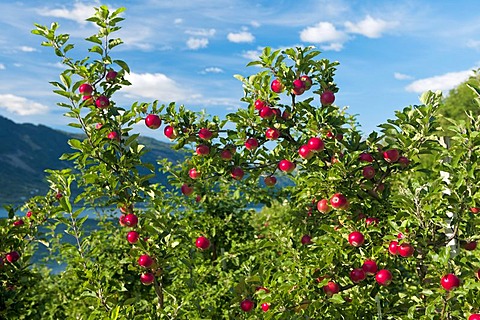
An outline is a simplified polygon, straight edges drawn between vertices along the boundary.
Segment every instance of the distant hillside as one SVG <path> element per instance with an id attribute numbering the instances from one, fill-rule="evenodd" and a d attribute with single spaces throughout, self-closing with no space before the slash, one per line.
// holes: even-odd
<path id="1" fill-rule="evenodd" d="M 36 194 L 43 194 L 49 189 L 45 179 L 45 169 L 63 169 L 71 164 L 68 162 L 59 160 L 60 155 L 71 151 L 67 141 L 76 135 L 60 131 L 42 125 L 24 124 L 18 124 L 6 118 L 0 116 L 0 204 L 19 203 Z M 142 137 L 141 141 L 151 150 L 143 160 L 150 163 L 156 164 L 156 159 L 165 158 L 175 162 L 184 158 L 181 152 L 172 150 L 170 145 L 151 138 Z M 156 181 L 165 181 L 166 177 L 159 176 Z"/>

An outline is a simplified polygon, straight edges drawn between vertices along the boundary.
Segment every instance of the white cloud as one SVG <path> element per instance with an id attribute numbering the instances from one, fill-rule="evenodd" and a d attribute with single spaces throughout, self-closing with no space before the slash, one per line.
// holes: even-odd
<path id="1" fill-rule="evenodd" d="M 37 49 L 32 47 L 26 46 L 22 46 L 18 48 L 20 49 L 18 50 L 25 52 L 33 52 L 37 51 Z"/>
<path id="2" fill-rule="evenodd" d="M 300 32 L 300 36 L 301 40 L 305 42 L 316 43 L 326 43 L 324 49 L 329 48 L 332 50 L 337 50 L 341 49 L 342 45 L 348 38 L 346 33 L 337 29 L 332 23 L 328 22 L 318 22 L 315 26 L 306 28 Z"/>
<path id="3" fill-rule="evenodd" d="M 244 42 L 250 43 L 254 41 L 255 39 L 255 37 L 250 32 L 246 31 L 240 31 L 242 32 L 234 33 L 230 33 L 227 35 L 227 39 L 231 42 L 238 43 L 246 43 Z"/>
<path id="4" fill-rule="evenodd" d="M 190 35 L 204 37 L 210 37 L 215 35 L 216 31 L 216 30 L 212 28 L 210 29 L 199 29 L 189 30 L 185 31 L 185 33 Z"/>
<path id="5" fill-rule="evenodd" d="M 189 49 L 196 50 L 200 48 L 206 48 L 209 42 L 210 41 L 206 38 L 194 38 L 192 37 L 188 39 L 186 43 Z"/>
<path id="6" fill-rule="evenodd" d="M 322 47 L 320 48 L 326 51 L 337 51 L 337 52 L 342 50 L 344 46 L 343 47 L 343 43 L 331 43 L 327 45 L 323 45 L 319 46 Z"/>
<path id="7" fill-rule="evenodd" d="M 6 68 L 4 64 L 0 63 L 0 70 L 5 70 Z"/>
<path id="8" fill-rule="evenodd" d="M 174 24 L 178 24 L 176 25 L 181 24 L 183 23 L 183 19 L 179 18 L 177 18 L 174 20 Z"/>
<path id="9" fill-rule="evenodd" d="M 123 89 L 127 97 L 140 97 L 152 99 L 157 99 L 164 102 L 192 99 L 199 96 L 190 90 L 183 90 L 182 86 L 164 74 L 158 73 L 144 73 L 140 74 L 136 73 L 126 74 L 125 78 L 133 84 Z"/>
<path id="10" fill-rule="evenodd" d="M 394 73 L 394 78 L 398 80 L 411 80 L 415 77 L 409 76 L 411 75 L 404 74 L 397 72 Z"/>
<path id="11" fill-rule="evenodd" d="M 48 112 L 49 108 L 42 104 L 33 101 L 26 98 L 10 94 L 0 94 L 0 108 L 9 111 L 7 112 L 15 113 L 22 116 L 37 114 L 43 114 Z"/>
<path id="12" fill-rule="evenodd" d="M 222 69 L 218 67 L 210 67 L 206 68 L 201 72 L 202 74 L 209 73 L 222 73 L 224 72 L 223 69 Z"/>
<path id="13" fill-rule="evenodd" d="M 75 2 L 72 9 L 70 10 L 65 7 L 57 9 L 49 9 L 45 8 L 37 10 L 38 14 L 44 16 L 60 18 L 71 20 L 75 21 L 81 24 L 85 24 L 87 23 L 86 19 L 94 15 L 95 11 L 94 9 L 94 5 L 90 4 L 86 4 L 81 2 Z"/>
<path id="14" fill-rule="evenodd" d="M 407 91 L 421 93 L 430 90 L 434 91 L 438 90 L 445 91 L 452 89 L 468 79 L 469 76 L 473 75 L 473 70 L 464 70 L 466 71 L 453 72 L 447 73 L 443 75 L 435 76 L 428 78 L 421 79 L 411 82 L 406 88 Z"/>
<path id="15" fill-rule="evenodd" d="M 249 50 L 242 53 L 242 57 L 243 57 L 251 61 L 255 60 L 259 60 L 259 56 L 262 54 L 262 50 L 258 49 L 260 50 Z"/>
<path id="16" fill-rule="evenodd" d="M 357 23 L 353 23 L 349 21 L 345 22 L 346 31 L 350 33 L 360 34 L 369 38 L 379 38 L 382 34 L 384 32 L 389 29 L 394 27 L 398 23 L 394 22 L 388 22 L 384 20 L 380 19 L 376 19 L 368 15 L 365 18 Z"/>
<path id="17" fill-rule="evenodd" d="M 261 24 L 257 21 L 253 20 L 255 21 L 251 21 L 250 24 L 251 26 L 257 28 L 261 26 Z"/>

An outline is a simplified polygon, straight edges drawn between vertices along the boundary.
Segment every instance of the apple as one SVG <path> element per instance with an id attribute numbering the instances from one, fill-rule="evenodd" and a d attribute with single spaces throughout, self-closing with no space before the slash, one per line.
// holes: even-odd
<path id="1" fill-rule="evenodd" d="M 334 132 L 329 131 L 326 133 L 326 137 L 329 139 L 332 139 L 336 136 L 332 133 Z"/>
<path id="2" fill-rule="evenodd" d="M 359 246 L 363 245 L 363 244 L 365 240 L 364 236 L 362 233 L 358 231 L 353 231 L 355 232 L 351 232 L 348 237 L 348 240 L 351 245 L 355 247 L 359 247 Z"/>
<path id="3" fill-rule="evenodd" d="M 273 140 L 277 140 L 280 136 L 280 131 L 278 129 L 274 128 L 268 128 L 265 133 L 266 139 Z"/>
<path id="4" fill-rule="evenodd" d="M 390 163 L 394 163 L 397 162 L 400 156 L 398 150 L 396 149 L 391 149 L 383 152 L 383 156 L 386 162 Z"/>
<path id="5" fill-rule="evenodd" d="M 5 257 L 6 259 L 9 263 L 13 263 L 19 260 L 20 256 L 20 254 L 16 251 L 12 251 L 8 253 L 7 253 Z"/>
<path id="6" fill-rule="evenodd" d="M 254 302 L 252 300 L 248 299 L 245 299 L 240 302 L 240 308 L 245 312 L 250 312 L 254 307 Z"/>
<path id="7" fill-rule="evenodd" d="M 330 202 L 331 206 L 335 209 L 343 209 L 347 207 L 348 205 L 348 201 L 346 197 L 343 194 L 337 193 L 331 197 Z"/>
<path id="8" fill-rule="evenodd" d="M 24 221 L 23 219 L 19 219 L 13 222 L 13 226 L 20 226 L 24 225 Z"/>
<path id="9" fill-rule="evenodd" d="M 167 125 L 164 129 L 164 134 L 167 138 L 171 139 L 175 139 L 177 136 L 177 134 L 175 128 L 173 126 Z"/>
<path id="10" fill-rule="evenodd" d="M 135 214 L 131 213 L 125 215 L 124 220 L 125 225 L 129 227 L 135 227 L 138 223 L 138 218 Z"/>
<path id="11" fill-rule="evenodd" d="M 235 179 L 236 180 L 240 180 L 242 179 L 244 175 L 244 171 L 239 167 L 234 167 L 231 172 L 231 177 Z"/>
<path id="12" fill-rule="evenodd" d="M 292 84 L 293 85 L 292 92 L 293 94 L 298 95 L 302 95 L 305 91 L 305 83 L 300 79 L 295 79 Z"/>
<path id="13" fill-rule="evenodd" d="M 188 196 L 192 195 L 194 191 L 194 188 L 189 186 L 189 185 L 185 183 L 181 187 L 181 191 L 183 195 Z"/>
<path id="14" fill-rule="evenodd" d="M 480 314 L 476 313 L 478 314 L 471 314 L 468 319 L 469 320 L 480 320 Z"/>
<path id="15" fill-rule="evenodd" d="M 264 119 L 271 119 L 275 115 L 273 111 L 269 106 L 265 106 L 259 110 L 259 116 Z"/>
<path id="16" fill-rule="evenodd" d="M 308 90 L 312 87 L 312 82 L 311 78 L 307 75 L 302 75 L 301 77 L 300 75 L 300 80 L 303 82 L 305 90 L 307 91 Z"/>
<path id="17" fill-rule="evenodd" d="M 260 110 L 264 107 L 266 106 L 265 102 L 259 99 L 258 99 L 254 102 L 254 106 L 256 110 Z"/>
<path id="18" fill-rule="evenodd" d="M 268 176 L 264 178 L 264 182 L 266 186 L 271 187 L 272 187 L 276 184 L 277 180 L 275 176 Z"/>
<path id="19" fill-rule="evenodd" d="M 210 153 L 210 149 L 207 145 L 201 144 L 202 145 L 198 145 L 196 149 L 196 154 L 201 156 L 208 155 Z"/>
<path id="20" fill-rule="evenodd" d="M 397 241 L 391 241 L 389 245 L 388 250 L 392 255 L 397 255 L 398 253 L 398 248 L 399 246 Z"/>
<path id="21" fill-rule="evenodd" d="M 318 137 L 313 137 L 309 139 L 307 143 L 308 147 L 314 152 L 319 152 L 323 150 L 324 148 L 324 143 L 322 139 Z"/>
<path id="22" fill-rule="evenodd" d="M 136 243 L 139 239 L 139 233 L 136 231 L 131 231 L 127 233 L 127 241 L 131 244 L 132 244 Z"/>
<path id="23" fill-rule="evenodd" d="M 335 100 L 335 96 L 333 92 L 328 90 L 325 90 L 320 96 L 320 100 L 322 105 L 331 105 Z"/>
<path id="24" fill-rule="evenodd" d="M 102 123 L 98 123 L 95 125 L 95 129 L 98 130 L 100 130 L 103 126 L 103 124 Z"/>
<path id="25" fill-rule="evenodd" d="M 408 243 L 403 243 L 397 247 L 397 251 L 400 256 L 405 257 L 409 257 L 413 255 L 415 250 L 414 249 L 412 245 Z"/>
<path id="26" fill-rule="evenodd" d="M 313 154 L 313 152 L 309 147 L 308 145 L 302 145 L 299 150 L 299 155 L 304 159 L 308 159 L 312 158 Z"/>
<path id="27" fill-rule="evenodd" d="M 120 138 L 118 132 L 114 131 L 112 131 L 108 133 L 107 138 L 110 140 L 120 141 Z"/>
<path id="28" fill-rule="evenodd" d="M 261 290 L 265 292 L 265 293 L 269 293 L 271 291 L 267 288 L 262 286 L 257 286 L 259 287 L 256 287 L 255 291 L 257 292 Z"/>
<path id="29" fill-rule="evenodd" d="M 220 156 L 223 160 L 231 160 L 233 156 L 230 150 L 226 149 L 225 149 L 221 151 Z"/>
<path id="30" fill-rule="evenodd" d="M 92 96 L 88 95 L 84 96 L 82 96 L 82 99 L 83 101 L 86 106 L 90 106 L 94 104 L 94 100 Z"/>
<path id="31" fill-rule="evenodd" d="M 209 129 L 205 128 L 201 128 L 198 133 L 198 137 L 201 139 L 206 140 L 210 140 L 212 138 L 213 134 Z"/>
<path id="32" fill-rule="evenodd" d="M 115 71 L 111 69 L 107 72 L 107 73 L 105 77 L 106 81 L 111 82 L 113 82 L 116 78 L 118 73 Z"/>
<path id="33" fill-rule="evenodd" d="M 462 247 L 466 250 L 468 251 L 472 251 L 476 249 L 477 247 L 477 242 L 475 241 L 469 241 L 462 243 Z"/>
<path id="34" fill-rule="evenodd" d="M 272 108 L 271 107 L 272 111 L 277 118 L 281 118 L 281 113 L 280 109 L 276 108 Z"/>
<path id="35" fill-rule="evenodd" d="M 369 180 L 374 178 L 375 174 L 375 168 L 374 170 L 373 166 L 367 166 L 363 168 L 362 174 L 365 179 Z"/>
<path id="36" fill-rule="evenodd" d="M 401 168 L 406 168 L 409 164 L 410 162 L 408 158 L 404 156 L 402 156 L 398 158 L 398 163 L 399 163 Z"/>
<path id="37" fill-rule="evenodd" d="M 268 303 L 263 303 L 261 306 L 262 310 L 265 312 L 267 312 L 269 310 L 270 306 L 270 304 Z"/>
<path id="38" fill-rule="evenodd" d="M 109 107 L 110 103 L 108 97 L 102 95 L 96 98 L 95 103 L 97 107 L 98 108 L 103 109 Z"/>
<path id="39" fill-rule="evenodd" d="M 357 269 L 353 269 L 350 273 L 350 278 L 354 283 L 358 283 L 366 279 L 366 274 L 363 268 L 355 268 Z"/>
<path id="40" fill-rule="evenodd" d="M 126 226 L 125 219 L 126 215 L 124 214 L 122 214 L 119 218 L 119 223 L 122 227 Z"/>
<path id="41" fill-rule="evenodd" d="M 476 207 L 471 207 L 470 210 L 472 213 L 476 214 L 480 212 L 480 208 Z"/>
<path id="42" fill-rule="evenodd" d="M 383 286 L 387 286 L 391 283 L 393 278 L 391 273 L 389 270 L 385 269 L 381 269 L 376 273 L 375 278 L 377 283 Z"/>
<path id="43" fill-rule="evenodd" d="M 286 110 L 284 110 L 281 116 L 281 117 L 283 120 L 287 120 L 291 118 L 291 116 L 290 112 L 289 112 Z"/>
<path id="44" fill-rule="evenodd" d="M 326 199 L 322 199 L 317 202 L 317 210 L 322 213 L 329 213 L 332 209 L 333 208 L 329 205 L 329 201 Z"/>
<path id="45" fill-rule="evenodd" d="M 94 90 L 92 86 L 91 85 L 87 83 L 84 83 L 80 85 L 78 89 L 81 95 L 82 94 L 84 96 L 91 96 Z"/>
<path id="46" fill-rule="evenodd" d="M 294 170 L 296 166 L 295 163 L 292 162 L 288 160 L 284 159 L 278 163 L 278 166 L 279 170 L 284 171 L 282 172 L 290 173 Z"/>
<path id="47" fill-rule="evenodd" d="M 373 275 L 377 272 L 378 268 L 378 267 L 375 261 L 370 259 L 366 259 L 368 260 L 365 260 L 362 266 L 362 268 L 364 271 L 366 275 Z"/>
<path id="48" fill-rule="evenodd" d="M 201 174 L 196 168 L 191 168 L 189 171 L 189 177 L 192 179 L 196 179 L 200 178 Z"/>
<path id="49" fill-rule="evenodd" d="M 326 284 L 328 285 L 323 286 L 323 290 L 327 295 L 327 296 L 331 297 L 332 296 L 340 291 L 340 286 L 336 283 L 332 281 L 330 281 Z"/>
<path id="50" fill-rule="evenodd" d="M 150 114 L 146 116 L 145 121 L 146 126 L 151 129 L 158 129 L 161 125 L 161 120 L 159 116 L 155 114 Z"/>
<path id="51" fill-rule="evenodd" d="M 301 243 L 304 245 L 310 244 L 312 243 L 311 238 L 311 236 L 306 234 L 304 235 L 303 235 L 301 239 Z"/>
<path id="52" fill-rule="evenodd" d="M 258 140 L 255 138 L 248 138 L 245 143 L 245 148 L 248 150 L 255 150 L 259 145 Z"/>
<path id="53" fill-rule="evenodd" d="M 141 255 L 140 256 L 138 259 L 138 264 L 142 267 L 146 268 L 150 268 L 153 265 L 154 261 L 149 255 L 145 254 Z"/>
<path id="54" fill-rule="evenodd" d="M 274 79 L 271 84 L 271 90 L 276 93 L 280 93 L 284 90 L 284 86 L 279 79 Z"/>
<path id="55" fill-rule="evenodd" d="M 365 219 L 365 222 L 367 226 L 374 225 L 378 225 L 379 221 L 379 219 L 374 217 L 369 217 Z"/>
<path id="56" fill-rule="evenodd" d="M 374 161 L 373 156 L 371 154 L 367 153 L 364 152 L 359 155 L 359 160 L 362 162 L 368 162 L 370 163 Z"/>
<path id="57" fill-rule="evenodd" d="M 460 286 L 460 279 L 455 275 L 451 273 L 444 275 L 441 279 L 441 286 L 448 291 L 450 291 Z"/>
<path id="58" fill-rule="evenodd" d="M 26 217 L 30 218 L 33 214 L 33 212 L 32 211 L 28 211 L 26 214 Z"/>
<path id="59" fill-rule="evenodd" d="M 196 247 L 202 250 L 208 249 L 210 247 L 210 243 L 209 239 L 203 236 L 201 236 L 197 238 L 195 243 Z"/>
<path id="60" fill-rule="evenodd" d="M 140 281 L 145 285 L 151 285 L 154 281 L 154 274 L 150 272 L 148 272 L 140 275 Z"/>

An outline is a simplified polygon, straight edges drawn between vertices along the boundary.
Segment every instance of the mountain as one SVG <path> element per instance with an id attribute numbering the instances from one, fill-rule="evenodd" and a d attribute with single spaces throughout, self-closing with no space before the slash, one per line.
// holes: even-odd
<path id="1" fill-rule="evenodd" d="M 45 169 L 62 169 L 72 166 L 70 162 L 58 160 L 61 155 L 72 151 L 67 141 L 75 136 L 77 139 L 79 135 L 56 130 L 43 125 L 23 124 L 18 124 L 0 115 L 0 205 L 5 204 L 21 203 L 26 199 L 37 194 L 42 195 L 48 190 L 48 185 L 45 179 Z M 181 152 L 173 150 L 170 144 L 158 141 L 152 138 L 141 137 L 140 141 L 150 150 L 145 156 L 143 161 L 155 164 L 157 159 L 166 158 L 173 162 L 181 161 L 184 156 Z M 165 182 L 166 176 L 159 175 L 156 180 Z"/>

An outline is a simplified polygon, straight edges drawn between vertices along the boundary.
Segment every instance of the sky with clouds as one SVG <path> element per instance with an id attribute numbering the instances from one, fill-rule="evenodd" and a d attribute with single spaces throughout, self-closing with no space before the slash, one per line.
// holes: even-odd
<path id="1" fill-rule="evenodd" d="M 54 21 L 60 23 L 60 33 L 69 33 L 76 46 L 72 52 L 81 57 L 88 55 L 83 39 L 97 32 L 92 24 L 84 20 L 93 14 L 93 8 L 104 4 L 111 8 L 126 7 L 121 31 L 116 35 L 125 41 L 112 54 L 114 58 L 126 61 L 132 72 L 127 76 L 133 85 L 122 90 L 114 99 L 125 107 L 136 101 L 152 101 L 156 99 L 164 103 L 175 101 L 194 110 L 205 110 L 208 114 L 222 116 L 245 105 L 239 101 L 243 94 L 241 83 L 233 78 L 234 74 L 249 75 L 259 71 L 253 67 L 245 67 L 248 62 L 257 58 L 264 47 L 281 48 L 312 45 L 322 51 L 321 57 L 340 62 L 336 75 L 336 81 L 340 89 L 335 104 L 349 108 L 349 112 L 357 115 L 364 132 L 375 130 L 376 126 L 394 116 L 394 112 L 406 106 L 419 103 L 418 97 L 426 90 L 441 90 L 446 93 L 464 80 L 479 66 L 480 40 L 480 13 L 477 0 L 447 1 L 419 0 L 305 0 L 301 1 L 227 0 L 206 0 L 186 1 L 158 0 L 64 1 L 58 0 L 44 1 L 1 1 L 0 40 L 0 114 L 20 123 L 43 124 L 57 129 L 68 130 L 67 119 L 61 115 L 66 111 L 55 104 L 63 99 L 53 93 L 49 81 L 56 81 L 63 68 L 51 50 L 40 45 L 42 39 L 30 33 L 34 23 L 49 25 Z M 152 132 L 139 127 L 146 134 L 163 140 L 161 132 Z"/>

